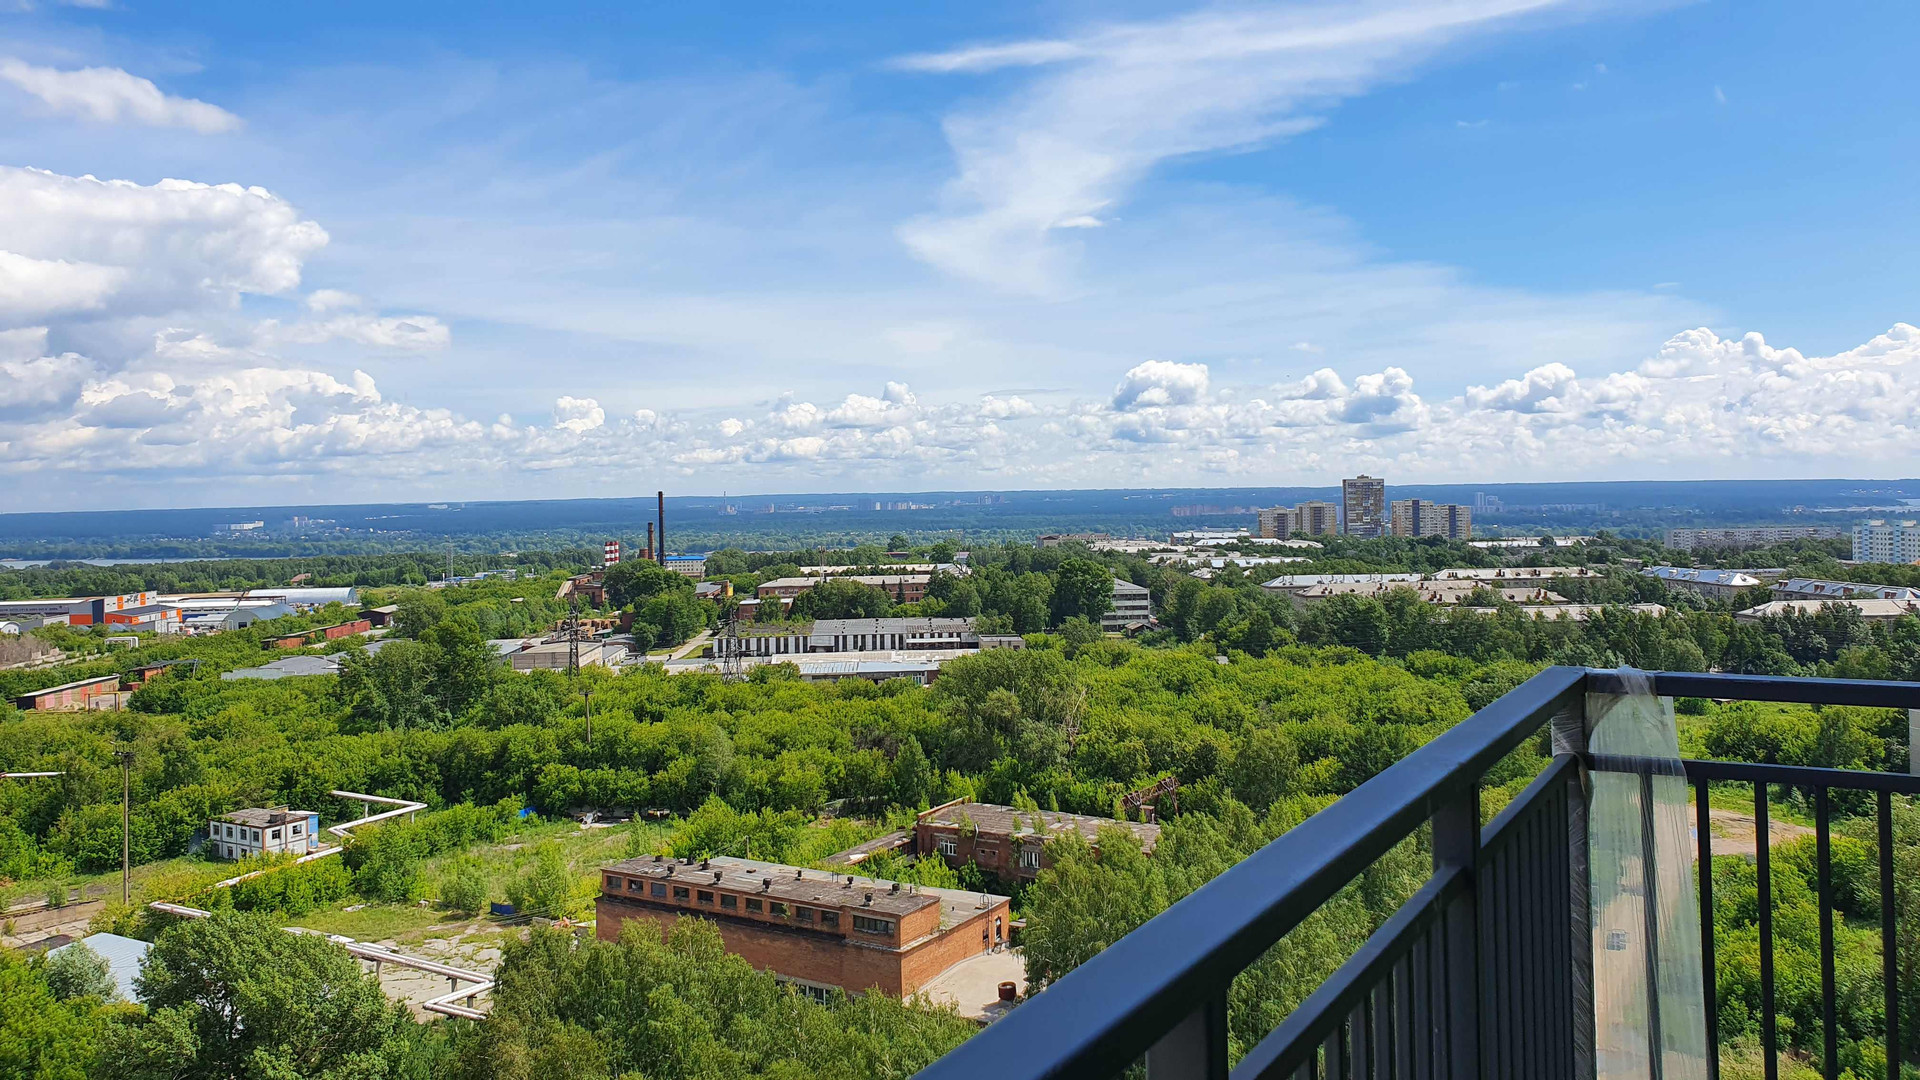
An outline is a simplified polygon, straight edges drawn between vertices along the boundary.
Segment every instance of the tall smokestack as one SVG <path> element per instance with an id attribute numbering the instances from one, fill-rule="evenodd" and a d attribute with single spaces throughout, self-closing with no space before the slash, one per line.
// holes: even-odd
<path id="1" fill-rule="evenodd" d="M 662 566 L 664 563 L 664 556 L 667 550 L 664 511 L 664 491 L 657 491 L 658 541 L 658 550 Z"/>
<path id="2" fill-rule="evenodd" d="M 658 561 L 655 550 L 655 524 L 650 520 L 647 524 L 646 560 Z"/>

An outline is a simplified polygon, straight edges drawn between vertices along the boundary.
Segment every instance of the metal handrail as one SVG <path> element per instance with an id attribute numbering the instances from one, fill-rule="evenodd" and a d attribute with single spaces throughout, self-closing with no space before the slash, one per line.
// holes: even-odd
<path id="1" fill-rule="evenodd" d="M 1441 821 L 1457 834 L 1461 806 L 1472 807 L 1481 777 L 1494 764 L 1558 714 L 1584 715 L 1585 695 L 1628 693 L 1629 687 L 1618 672 L 1556 667 L 1546 669 L 1243 860 L 1085 963 L 919 1074 L 931 1080 L 1009 1079 L 1117 1075 L 1149 1051 L 1149 1073 L 1213 1078 L 1226 1075 L 1225 997 L 1234 977 L 1399 842 L 1429 820 L 1435 823 L 1436 877 L 1416 898 L 1464 880 L 1439 862 Z M 1652 672 L 1654 693 L 1665 696 L 1920 709 L 1920 683 Z M 1770 782 L 1822 785 L 1821 770 L 1794 770 Z M 1920 781 L 1890 777 L 1878 790 L 1906 792 Z M 1694 766 L 1738 772 L 1732 765 L 1689 762 L 1689 776 L 1700 777 Z"/>
<path id="2" fill-rule="evenodd" d="M 1485 771 L 1535 732 L 1559 709 L 1576 703 L 1585 683 L 1585 669 L 1556 666 L 1543 671 L 1300 824 L 1109 947 L 919 1074 L 932 1080 L 1116 1075 L 1211 999 L 1223 996 L 1233 977 L 1446 804 L 1472 791 Z"/>

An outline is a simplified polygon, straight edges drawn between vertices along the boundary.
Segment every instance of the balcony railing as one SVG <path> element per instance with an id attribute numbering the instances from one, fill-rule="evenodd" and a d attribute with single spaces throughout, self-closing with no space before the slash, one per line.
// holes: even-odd
<path id="1" fill-rule="evenodd" d="M 1200 1078 L 1590 1078 L 1597 1072 L 1585 778 L 1633 763 L 1587 754 L 1587 696 L 1627 691 L 1614 672 L 1558 667 L 1544 671 L 1343 797 L 1120 940 L 921 1073 L 928 1080 L 1023 1080 L 1050 1077 L 1116 1077 L 1144 1058 L 1148 1080 Z M 1920 794 L 1920 776 L 1688 760 L 1685 780 L 1695 788 L 1709 1076 L 1719 1075 L 1708 784 L 1752 784 L 1756 829 L 1761 1037 L 1765 1076 L 1776 1077 L 1780 1050 L 1776 1020 L 1769 786 L 1784 785 L 1809 791 L 1814 805 L 1823 1017 L 1822 1076 L 1839 1076 L 1830 820 L 1834 790 L 1876 793 L 1887 1075 L 1897 1080 L 1901 1061 L 1891 796 Z M 1424 827 L 1431 828 L 1432 876 L 1336 972 L 1229 1070 L 1226 1002 L 1234 978 L 1394 846 Z M 1920 684 L 1658 672 L 1653 691 L 1661 696 L 1920 709 Z M 1491 766 L 1546 728 L 1555 751 L 1550 765 L 1486 827 L 1480 825 L 1479 782 Z M 1650 924 L 1644 935 L 1649 972 L 1657 967 L 1659 936 Z M 1642 770 L 1646 830 L 1651 834 L 1650 776 Z M 1660 1046 L 1658 1009 L 1652 1011 L 1650 1043 Z M 1653 1080 L 1659 1080 L 1662 1054 L 1648 1054 Z"/>

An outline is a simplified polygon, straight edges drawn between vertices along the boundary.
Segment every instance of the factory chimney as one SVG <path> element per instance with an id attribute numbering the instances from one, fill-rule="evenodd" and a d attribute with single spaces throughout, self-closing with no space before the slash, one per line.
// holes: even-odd
<path id="1" fill-rule="evenodd" d="M 654 522 L 650 521 L 647 524 L 647 540 L 644 558 L 651 561 L 658 561 L 655 550 L 655 529 Z"/>
<path id="2" fill-rule="evenodd" d="M 664 503 L 664 491 L 657 491 L 658 541 L 658 561 L 664 566 L 664 558 L 667 548 L 665 536 Z"/>

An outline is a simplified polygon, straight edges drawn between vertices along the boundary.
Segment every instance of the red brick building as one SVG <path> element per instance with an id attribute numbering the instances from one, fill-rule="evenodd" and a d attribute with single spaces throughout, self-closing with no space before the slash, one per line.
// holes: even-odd
<path id="1" fill-rule="evenodd" d="M 1006 944 L 1010 917 L 1008 896 L 915 886 L 730 857 L 684 862 L 658 856 L 628 860 L 605 867 L 597 908 L 597 936 L 613 941 L 626 921 L 644 918 L 666 926 L 681 916 L 700 916 L 717 923 L 728 951 L 818 995 L 833 987 L 852 993 L 873 990 L 898 998 L 911 995 L 954 964 Z"/>
<path id="2" fill-rule="evenodd" d="M 365 618 L 311 629 L 267 639 L 266 646 L 284 649 L 297 649 L 321 642 L 358 634 L 364 634 L 372 628 L 371 622 Z"/>
<path id="3" fill-rule="evenodd" d="M 13 698 L 16 707 L 22 710 L 64 711 L 87 710 L 94 699 L 119 692 L 121 688 L 119 675 L 105 675 L 43 689 Z"/>
<path id="4" fill-rule="evenodd" d="M 923 857 L 938 856 L 956 869 L 970 862 L 1005 879 L 1032 879 L 1051 862 L 1043 849 L 1048 838 L 1073 832 L 1095 845 L 1102 827 L 1117 827 L 1132 833 L 1144 851 L 1151 854 L 1161 833 L 1158 825 L 1054 811 L 1024 811 L 1004 805 L 975 803 L 962 799 L 919 813 L 914 824 L 914 851 Z"/>

